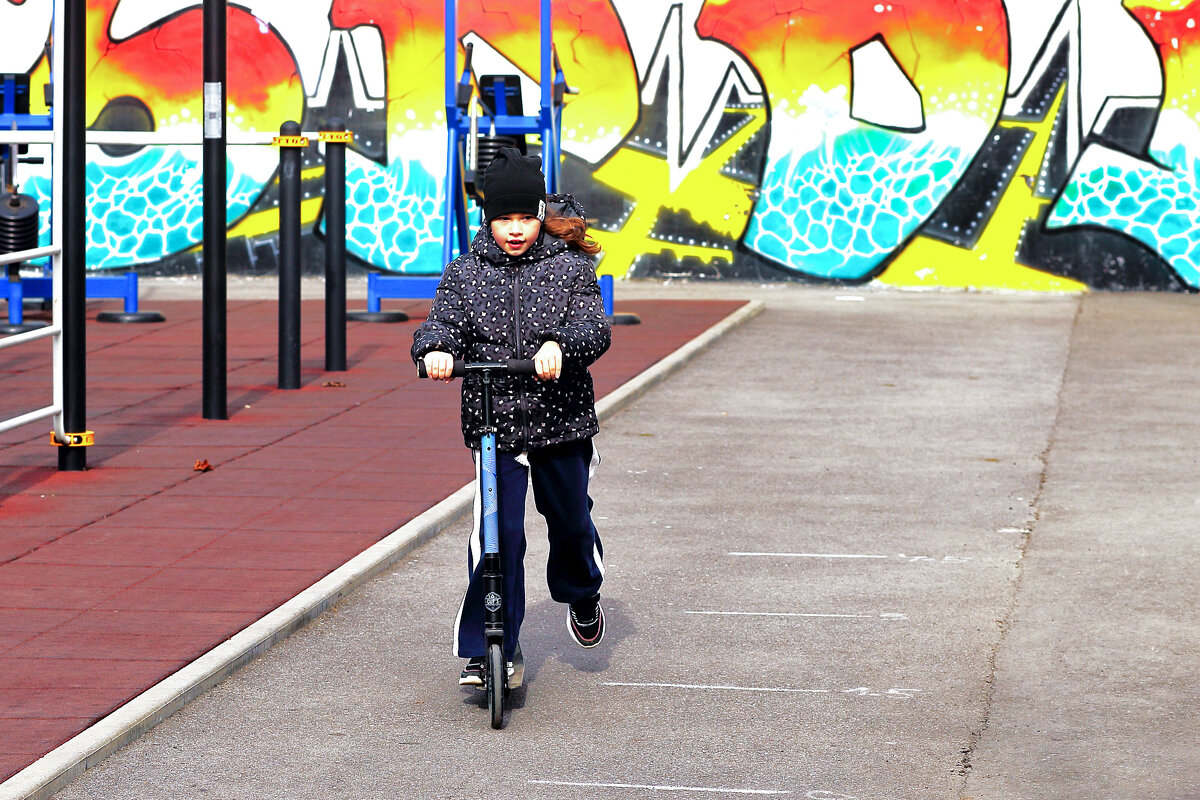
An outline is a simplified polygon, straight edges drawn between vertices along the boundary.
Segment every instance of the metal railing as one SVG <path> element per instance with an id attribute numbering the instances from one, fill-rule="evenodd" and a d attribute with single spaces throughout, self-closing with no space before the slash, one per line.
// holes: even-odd
<path id="1" fill-rule="evenodd" d="M 51 246 L 0 255 L 0 266 L 50 256 L 52 272 L 52 323 L 46 327 L 0 338 L 0 350 L 47 338 L 53 338 L 52 369 L 53 396 L 51 405 L 0 421 L 0 433 L 49 417 L 54 417 L 54 432 L 57 442 L 66 444 L 71 440 L 64 428 L 62 411 L 64 398 L 62 331 L 63 327 L 62 294 L 63 286 L 63 271 L 61 263 L 63 233 L 62 214 L 58 213 L 65 184 L 62 152 L 64 143 L 62 112 L 65 102 L 64 79 L 64 48 L 59 44 L 65 41 L 65 16 L 61 3 L 55 3 L 53 22 L 52 68 L 53 92 L 53 129 L 49 132 L 4 132 L 4 143 L 50 143 L 52 147 L 52 185 Z"/>

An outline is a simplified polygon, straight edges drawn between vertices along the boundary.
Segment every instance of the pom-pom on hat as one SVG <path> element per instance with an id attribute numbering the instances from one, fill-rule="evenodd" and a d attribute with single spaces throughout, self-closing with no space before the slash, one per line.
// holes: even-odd
<path id="1" fill-rule="evenodd" d="M 483 197 L 483 212 L 485 223 L 499 216 L 512 213 L 528 213 L 544 221 L 546 192 L 545 177 L 541 170 L 542 161 L 539 156 L 523 156 L 517 148 L 506 147 L 498 150 L 485 171 L 481 186 Z"/>

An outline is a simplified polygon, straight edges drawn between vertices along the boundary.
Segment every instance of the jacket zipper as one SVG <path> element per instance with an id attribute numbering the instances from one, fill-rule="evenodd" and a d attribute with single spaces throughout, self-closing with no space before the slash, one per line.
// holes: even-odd
<path id="1" fill-rule="evenodd" d="M 514 266 L 514 312 L 515 354 L 517 359 L 523 359 L 522 337 L 521 332 L 520 277 L 521 265 L 517 262 Z M 522 440 L 523 446 L 528 447 L 531 437 L 526 396 L 524 389 L 524 382 L 520 376 L 513 376 L 517 382 Z"/>

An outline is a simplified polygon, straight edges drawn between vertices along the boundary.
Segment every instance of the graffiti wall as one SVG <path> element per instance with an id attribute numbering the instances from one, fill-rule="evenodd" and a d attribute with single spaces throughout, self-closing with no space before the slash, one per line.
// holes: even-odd
<path id="1" fill-rule="evenodd" d="M 1200 290 L 1200 139 L 1199 0 L 647 0 L 552 0 L 552 42 L 568 86 L 561 115 L 562 188 L 583 200 L 603 249 L 599 270 L 617 276 L 662 276 L 1068 291 L 1090 288 Z M 361 266 L 397 273 L 434 274 L 442 268 L 447 157 L 444 0 L 229 0 L 228 225 L 231 270 L 265 274 L 275 267 L 278 152 L 263 142 L 288 118 L 315 132 L 334 116 L 344 118 L 357 137 L 348 158 L 348 249 Z M 136 269 L 146 274 L 197 273 L 201 235 L 201 7 L 190 0 L 87 0 L 89 148 L 89 269 Z M 457 75 L 469 44 L 476 88 L 502 74 L 519 85 L 526 115 L 539 111 L 539 0 L 457 0 Z M 52 0 L 0 0 L 0 21 L 16 45 L 0 54 L 1 73 L 31 75 L 31 112 L 41 111 Z M 323 166 L 319 144 L 306 152 L 302 211 L 313 269 L 319 268 Z M 21 165 L 19 187 L 50 209 L 48 168 Z"/>

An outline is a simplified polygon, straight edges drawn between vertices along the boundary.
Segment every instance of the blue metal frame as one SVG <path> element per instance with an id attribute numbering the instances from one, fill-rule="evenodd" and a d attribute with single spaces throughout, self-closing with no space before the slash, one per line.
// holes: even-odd
<path id="1" fill-rule="evenodd" d="M 466 200 L 458 157 L 458 145 L 470 132 L 470 115 L 457 105 L 459 86 L 470 86 L 470 70 L 464 69 L 460 77 L 457 73 L 457 58 L 458 46 L 456 0 L 445 0 L 445 96 L 447 127 L 447 150 L 445 227 L 443 239 L 443 265 L 453 260 L 456 242 L 459 253 L 466 252 L 469 246 Z M 565 92 L 565 77 L 555 64 L 553 50 L 550 0 L 540 0 L 540 24 L 541 86 L 540 113 L 536 116 L 504 114 L 498 107 L 494 119 L 489 120 L 489 129 L 494 121 L 496 135 L 539 135 L 542 143 L 542 159 L 548 194 L 557 193 L 560 169 L 561 109 L 554 100 Z"/>
<path id="2" fill-rule="evenodd" d="M 24 131 L 51 131 L 53 127 L 53 109 L 50 114 L 40 115 L 16 112 L 16 101 L 19 90 L 15 76 L 10 74 L 3 79 L 3 102 L 0 106 L 0 129 L 7 131 L 14 128 Z M 26 86 L 22 93 L 27 93 L 30 89 Z"/>
<path id="3" fill-rule="evenodd" d="M 367 287 L 367 311 L 371 313 L 381 313 L 381 299 L 434 299 L 442 276 L 407 276 L 385 275 L 373 272 L 368 274 Z M 606 316 L 613 316 L 613 301 L 614 283 L 612 275 L 601 275 L 598 279 Z"/>
<path id="4" fill-rule="evenodd" d="M 445 100 L 447 128 L 445 195 L 445 220 L 442 261 L 443 267 L 469 248 L 470 236 L 464 179 L 458 157 L 459 144 L 470 134 L 471 122 L 469 113 L 457 105 L 460 92 L 469 97 L 472 76 L 469 68 L 458 74 L 457 59 L 458 46 L 456 0 L 445 0 Z M 564 96 L 566 89 L 565 75 L 556 63 L 553 51 L 550 0 L 540 0 L 541 93 L 539 115 L 531 116 L 507 113 L 507 95 L 502 86 L 494 117 L 487 121 L 498 135 L 539 135 L 542 143 L 542 159 L 548 194 L 557 193 L 561 168 L 561 104 L 555 100 Z M 368 312 L 379 313 L 381 299 L 432 299 L 441 275 L 427 276 L 392 275 L 372 273 L 368 277 Z"/>
<path id="5" fill-rule="evenodd" d="M 123 312 L 127 314 L 139 314 L 138 299 L 138 276 L 136 272 L 128 272 L 120 275 L 90 276 L 85 277 L 86 297 L 90 299 L 101 298 L 121 299 L 123 303 Z M 10 325 L 23 325 L 23 300 L 27 298 L 52 299 L 52 277 L 46 276 L 38 277 L 24 277 L 17 281 L 7 282 L 8 321 Z"/>

